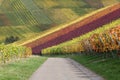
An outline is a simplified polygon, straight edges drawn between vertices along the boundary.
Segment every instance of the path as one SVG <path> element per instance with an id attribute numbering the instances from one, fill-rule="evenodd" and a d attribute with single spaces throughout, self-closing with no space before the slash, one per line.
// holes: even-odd
<path id="1" fill-rule="evenodd" d="M 103 80 L 103 79 L 94 73 L 84 67 L 78 63 L 68 58 L 49 58 L 35 73 L 31 76 L 29 80 Z"/>

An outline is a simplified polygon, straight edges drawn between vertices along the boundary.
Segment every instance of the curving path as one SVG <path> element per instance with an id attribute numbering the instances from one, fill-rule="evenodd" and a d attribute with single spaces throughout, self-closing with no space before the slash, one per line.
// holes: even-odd
<path id="1" fill-rule="evenodd" d="M 29 80 L 103 80 L 103 78 L 102 78 L 91 71 L 84 67 L 80 64 L 68 58 L 49 58 L 38 70 L 34 73 L 33 74 L 30 78 Z"/>

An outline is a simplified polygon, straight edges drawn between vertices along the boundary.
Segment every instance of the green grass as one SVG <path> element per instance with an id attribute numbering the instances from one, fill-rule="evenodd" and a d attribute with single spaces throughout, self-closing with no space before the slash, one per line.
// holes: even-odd
<path id="1" fill-rule="evenodd" d="M 32 55 L 32 57 L 24 59 L 18 60 L 19 61 L 11 62 L 6 64 L 0 65 L 0 80 L 28 80 L 31 75 L 32 75 L 34 71 L 36 71 L 38 67 L 42 65 L 47 58 L 48 57 L 42 57 L 38 56 L 34 57 Z"/>
<path id="2" fill-rule="evenodd" d="M 81 64 L 82 64 L 93 71 L 102 76 L 107 80 L 119 80 L 120 78 L 120 59 L 104 59 L 96 57 L 91 56 L 87 56 L 82 55 L 78 56 L 72 56 L 71 58 L 80 63 Z"/>

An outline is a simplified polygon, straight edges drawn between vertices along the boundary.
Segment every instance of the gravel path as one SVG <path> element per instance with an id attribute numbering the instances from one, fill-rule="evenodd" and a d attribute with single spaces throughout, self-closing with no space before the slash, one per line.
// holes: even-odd
<path id="1" fill-rule="evenodd" d="M 84 67 L 80 64 L 68 58 L 49 58 L 38 70 L 34 73 L 33 74 L 30 78 L 29 80 L 103 80 L 103 78 L 102 78 L 91 71 Z"/>

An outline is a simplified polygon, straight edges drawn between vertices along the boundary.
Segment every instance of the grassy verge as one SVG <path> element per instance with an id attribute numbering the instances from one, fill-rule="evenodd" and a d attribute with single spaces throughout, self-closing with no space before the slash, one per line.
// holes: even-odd
<path id="1" fill-rule="evenodd" d="M 82 64 L 93 71 L 102 76 L 107 80 L 119 80 L 120 78 L 120 59 L 104 59 L 97 57 L 89 56 L 85 56 L 81 55 L 83 56 L 72 56 L 71 58 L 78 62 Z"/>
<path id="2" fill-rule="evenodd" d="M 41 65 L 42 65 L 47 58 L 48 57 L 33 57 L 32 55 L 32 57 L 24 59 L 11 63 L 0 65 L 0 80 L 28 80 L 29 78 L 36 69 Z"/>

